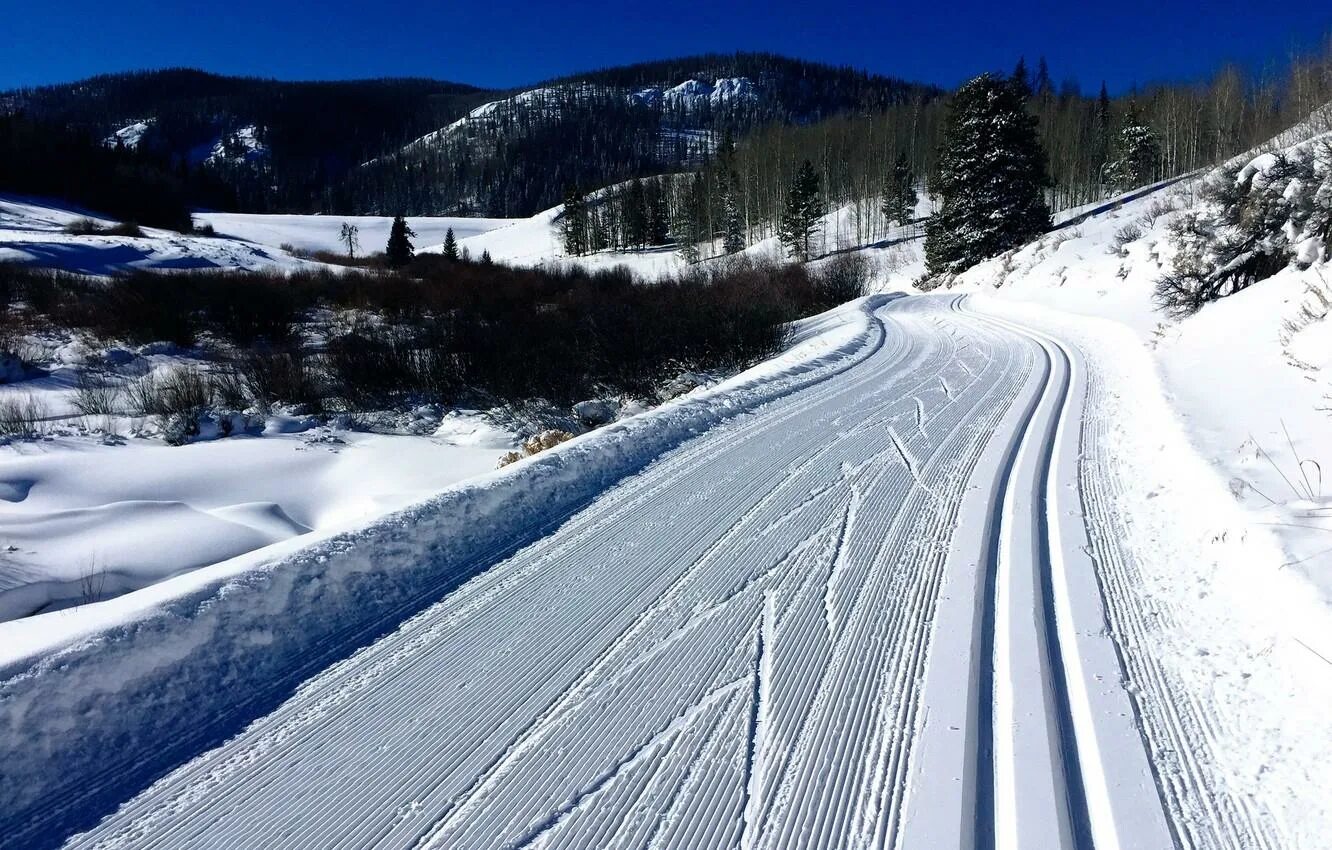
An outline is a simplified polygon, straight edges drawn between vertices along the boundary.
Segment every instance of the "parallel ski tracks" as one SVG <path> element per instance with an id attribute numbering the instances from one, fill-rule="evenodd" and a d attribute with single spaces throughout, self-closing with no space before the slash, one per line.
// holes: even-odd
<path id="1" fill-rule="evenodd" d="M 1136 609 L 1120 607 L 1130 576 L 1123 560 L 1076 561 L 1071 552 L 1101 551 L 1114 517 L 1080 458 L 1086 376 L 1078 354 L 1047 335 L 966 309 L 962 298 L 927 297 L 898 301 L 879 311 L 880 338 L 854 363 L 688 442 L 607 492 L 552 533 L 503 561 L 369 646 L 311 678 L 285 703 L 232 740 L 183 764 L 68 847 L 501 848 L 1078 848 L 1210 846 L 1166 825 L 1175 783 L 1199 783 L 1191 773 L 1153 774 L 1143 744 L 1207 728 L 1197 716 L 1130 710 L 1120 681 L 1158 675 L 1147 662 L 1122 658 L 1106 624 L 1133 634 Z"/>

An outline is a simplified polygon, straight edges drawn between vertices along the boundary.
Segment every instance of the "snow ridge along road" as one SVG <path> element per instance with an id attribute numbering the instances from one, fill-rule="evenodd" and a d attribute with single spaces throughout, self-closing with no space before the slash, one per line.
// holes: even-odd
<path id="1" fill-rule="evenodd" d="M 1171 698 L 1154 678 L 1132 679 L 1108 613 L 1127 603 L 1099 573 L 1117 539 L 1094 524 L 1105 505 L 1081 483 L 1089 367 L 1077 349 L 1041 332 L 969 310 L 961 297 L 921 296 L 876 305 L 880 342 L 846 355 L 848 363 L 710 426 L 611 487 L 558 525 L 344 659 L 328 665 L 237 735 L 185 760 L 83 834 L 62 835 L 59 820 L 14 842 L 34 820 L 5 823 L 5 846 L 384 848 L 870 848 L 1126 848 L 1246 846 L 1245 819 L 1199 814 L 1196 782 L 1178 780 L 1150 758 L 1138 705 Z M 7 717 L 11 735 L 43 719 Z M 1182 747 L 1171 753 L 1171 772 L 1190 758 Z"/>

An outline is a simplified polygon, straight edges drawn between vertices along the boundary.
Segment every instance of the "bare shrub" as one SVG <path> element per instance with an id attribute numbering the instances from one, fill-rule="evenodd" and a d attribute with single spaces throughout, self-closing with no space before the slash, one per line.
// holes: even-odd
<path id="1" fill-rule="evenodd" d="M 573 434 L 567 431 L 556 429 L 547 429 L 527 439 L 523 444 L 520 451 L 511 451 L 502 455 L 497 466 L 501 468 L 524 458 L 533 456 L 573 438 Z"/>
<path id="2" fill-rule="evenodd" d="M 63 229 L 66 234 L 75 235 L 92 235 L 104 232 L 104 227 L 96 221 L 90 218 L 85 217 L 76 219 L 67 224 Z"/>
<path id="3" fill-rule="evenodd" d="M 106 580 L 106 574 L 103 570 L 99 569 L 95 558 L 90 558 L 87 564 L 80 568 L 79 581 L 79 593 L 80 605 L 96 603 L 103 599 Z"/>
<path id="4" fill-rule="evenodd" d="M 870 264 L 862 254 L 848 253 L 836 257 L 823 264 L 815 273 L 815 288 L 820 307 L 830 308 L 863 296 L 871 274 Z"/>
<path id="5" fill-rule="evenodd" d="M 0 435 L 15 437 L 31 437 L 39 435 L 43 429 L 45 420 L 49 410 L 43 402 L 31 393 L 20 395 L 7 395 L 0 399 Z"/>
<path id="6" fill-rule="evenodd" d="M 1130 222 L 1116 230 L 1113 237 L 1114 246 L 1111 251 L 1122 258 L 1127 256 L 1127 245 L 1141 238 L 1144 233 L 1143 228 L 1136 223 Z"/>
<path id="7" fill-rule="evenodd" d="M 168 444 L 179 445 L 199 434 L 201 420 L 214 398 L 211 380 L 202 370 L 189 366 L 176 366 L 165 372 L 151 372 L 128 384 L 125 389 L 127 399 L 136 413 L 156 420 Z"/>
<path id="8" fill-rule="evenodd" d="M 1158 198 L 1152 201 L 1140 216 L 1140 222 L 1147 227 L 1152 227 L 1163 216 L 1175 211 L 1177 208 L 1173 199 Z"/>
<path id="9" fill-rule="evenodd" d="M 71 401 L 72 406 L 83 416 L 110 416 L 117 413 L 121 391 L 118 384 L 108 379 L 106 375 L 82 368 L 76 375 L 75 393 Z"/>
<path id="10" fill-rule="evenodd" d="M 285 403 L 318 408 L 321 398 L 318 376 L 307 358 L 298 351 L 251 352 L 235 362 L 236 373 L 243 386 L 243 393 L 255 407 L 264 412 L 270 411 L 274 405 Z"/>
<path id="11" fill-rule="evenodd" d="M 73 235 L 109 235 L 133 237 L 142 237 L 144 234 L 138 225 L 132 222 L 123 222 L 107 226 L 100 223 L 90 218 L 85 217 L 73 220 L 63 228 L 65 233 Z"/>

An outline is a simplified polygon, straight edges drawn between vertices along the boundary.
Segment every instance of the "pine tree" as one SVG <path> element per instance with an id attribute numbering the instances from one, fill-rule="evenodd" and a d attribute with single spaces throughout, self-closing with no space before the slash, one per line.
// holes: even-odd
<path id="1" fill-rule="evenodd" d="M 393 220 L 390 233 L 385 252 L 387 261 L 390 266 L 396 268 L 404 266 L 411 261 L 414 255 L 414 247 L 409 239 L 417 235 L 408 225 L 403 215 L 399 214 Z"/>
<path id="2" fill-rule="evenodd" d="M 562 231 L 565 254 L 571 256 L 581 256 L 588 251 L 587 226 L 588 211 L 586 197 L 577 187 L 571 187 L 566 196 L 562 220 Z"/>
<path id="3" fill-rule="evenodd" d="M 779 224 L 779 239 L 796 258 L 805 261 L 809 259 L 812 236 L 818 231 L 824 208 L 821 196 L 820 179 L 809 160 L 805 160 L 788 192 Z"/>
<path id="4" fill-rule="evenodd" d="M 483 265 L 492 265 L 493 261 L 492 257 L 488 249 L 484 249 L 480 258 L 480 263 Z"/>
<path id="5" fill-rule="evenodd" d="M 1020 57 L 1012 73 L 1011 78 L 1012 83 L 1017 89 L 1019 93 L 1024 99 L 1032 97 L 1032 80 L 1030 72 L 1025 61 L 1025 57 Z"/>
<path id="6" fill-rule="evenodd" d="M 1105 183 L 1105 170 L 1111 155 L 1113 130 L 1112 123 L 1111 103 L 1106 85 L 1103 80 L 1098 99 L 1094 120 L 1094 143 L 1093 160 L 1100 183 Z"/>
<path id="7" fill-rule="evenodd" d="M 730 254 L 738 252 L 745 248 L 745 228 L 741 216 L 738 194 L 739 190 L 739 177 L 735 170 L 735 146 L 731 130 L 727 128 L 717 152 L 717 187 L 720 206 L 720 216 L 723 253 Z"/>
<path id="8" fill-rule="evenodd" d="M 927 268 L 931 274 L 955 273 L 989 257 L 1026 242 L 1048 229 L 1052 219 L 1042 191 L 1050 185 L 1045 156 L 1037 135 L 1036 119 L 1028 114 L 1020 89 L 1009 81 L 985 74 L 966 83 L 952 99 L 931 189 L 940 199 L 940 208 L 927 224 L 926 250 Z"/>
<path id="9" fill-rule="evenodd" d="M 630 182 L 625 200 L 624 219 L 624 227 L 626 247 L 645 248 L 649 241 L 649 224 L 650 212 L 648 206 L 646 191 L 643 182 L 636 178 Z"/>
<path id="10" fill-rule="evenodd" d="M 1105 180 L 1112 188 L 1122 191 L 1149 183 L 1155 178 L 1160 162 L 1160 147 L 1155 135 L 1142 119 L 1136 104 L 1131 102 L 1124 123 L 1115 140 L 1113 159 L 1105 166 Z"/>
<path id="11" fill-rule="evenodd" d="M 740 215 L 739 206 L 733 189 L 723 197 L 723 212 L 722 216 L 723 228 L 723 251 L 727 254 L 737 253 L 746 247 L 746 242 L 743 222 Z"/>
<path id="12" fill-rule="evenodd" d="M 445 238 L 443 244 L 443 255 L 446 260 L 455 261 L 459 259 L 458 245 L 454 235 L 453 229 L 451 227 L 447 229 Z"/>
<path id="13" fill-rule="evenodd" d="M 907 155 L 903 152 L 899 154 L 887 181 L 882 204 L 884 218 L 904 226 L 910 222 L 917 202 L 914 173 Z"/>
<path id="14" fill-rule="evenodd" d="M 1043 99 L 1048 99 L 1053 95 L 1054 87 L 1052 79 L 1050 75 L 1047 62 L 1044 56 L 1040 56 L 1038 64 L 1038 69 L 1036 73 L 1033 85 L 1034 91 L 1037 96 Z"/>
<path id="15" fill-rule="evenodd" d="M 687 262 L 694 263 L 700 259 L 700 244 L 708 239 L 706 185 L 702 173 L 696 173 L 684 191 L 672 229 L 678 246 L 678 252 Z"/>
<path id="16" fill-rule="evenodd" d="M 648 183 L 644 195 L 646 236 L 646 243 L 653 246 L 666 245 L 670 240 L 669 213 L 665 191 L 659 180 L 653 180 Z"/>

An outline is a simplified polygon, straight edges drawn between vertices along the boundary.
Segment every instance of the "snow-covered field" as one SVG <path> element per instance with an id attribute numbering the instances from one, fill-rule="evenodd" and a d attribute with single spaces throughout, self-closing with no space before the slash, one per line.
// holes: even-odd
<path id="1" fill-rule="evenodd" d="M 393 217 L 371 216 L 259 215 L 255 214 L 201 212 L 194 215 L 196 222 L 212 225 L 219 235 L 233 236 L 270 249 L 280 249 L 285 244 L 303 251 L 326 251 L 345 255 L 346 247 L 339 239 L 342 223 L 349 223 L 358 227 L 360 247 L 357 256 L 384 251 Z M 455 238 L 461 240 L 510 224 L 511 220 L 497 218 L 423 217 L 409 217 L 408 224 L 417 235 L 415 242 L 419 247 L 442 243 L 448 230 L 454 230 Z"/>
<path id="2" fill-rule="evenodd" d="M 0 194 L 0 262 L 19 262 L 86 274 L 107 274 L 135 269 L 239 269 L 272 268 L 296 269 L 310 265 L 273 246 L 231 239 L 180 234 L 172 231 L 144 227 L 142 237 L 108 235 L 77 235 L 64 232 L 67 225 L 87 218 L 106 228 L 119 223 L 52 201 Z"/>
<path id="3" fill-rule="evenodd" d="M 171 448 L 154 439 L 69 436 L 16 442 L 0 450 L 0 621 L 95 602 L 305 534 L 314 539 L 357 525 L 424 498 L 453 483 L 493 469 L 500 454 L 513 446 L 513 437 L 487 424 L 480 416 L 451 416 L 423 435 L 361 433 L 318 426 L 299 417 L 276 417 L 247 435 Z"/>

